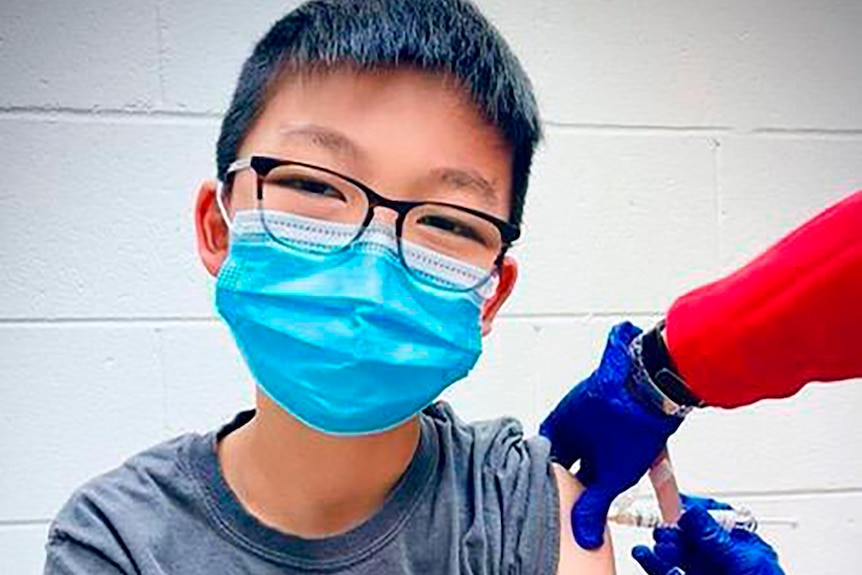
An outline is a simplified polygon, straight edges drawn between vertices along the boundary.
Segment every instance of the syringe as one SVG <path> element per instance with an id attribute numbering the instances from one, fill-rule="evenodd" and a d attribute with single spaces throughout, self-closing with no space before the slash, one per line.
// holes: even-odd
<path id="1" fill-rule="evenodd" d="M 678 488 L 667 449 L 664 449 L 655 462 L 648 473 L 657 498 L 659 510 L 646 510 L 630 507 L 630 504 L 620 507 L 608 517 L 608 520 L 618 524 L 652 529 L 659 526 L 675 526 L 683 510 Z M 730 531 L 736 528 L 755 533 L 761 524 L 787 525 L 795 527 L 799 524 L 795 519 L 763 518 L 757 520 L 751 511 L 743 507 L 738 507 L 733 509 L 711 509 L 707 512 L 716 520 L 723 529 Z"/>
<path id="2" fill-rule="evenodd" d="M 708 512 L 719 524 L 724 529 L 729 531 L 735 528 L 741 529 L 754 533 L 758 527 L 758 522 L 751 511 L 743 508 L 731 510 L 709 510 Z M 627 509 L 608 516 L 608 520 L 617 524 L 652 529 L 659 526 L 666 525 L 659 512 L 655 511 L 639 509 Z"/>

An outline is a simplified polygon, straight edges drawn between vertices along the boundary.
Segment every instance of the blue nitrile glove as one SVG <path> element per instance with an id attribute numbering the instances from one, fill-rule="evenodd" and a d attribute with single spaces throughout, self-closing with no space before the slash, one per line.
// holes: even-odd
<path id="1" fill-rule="evenodd" d="M 632 372 L 633 362 L 628 350 L 629 344 L 642 330 L 625 321 L 611 330 L 600 366 L 590 377 L 573 388 L 541 424 L 540 433 L 552 442 L 551 455 L 565 467 L 570 468 L 577 459 L 581 461 L 577 477 L 586 488 L 573 508 L 571 516 L 575 540 L 582 548 L 595 549 L 602 544 L 609 507 L 616 496 L 635 484 L 646 472 L 682 421 L 679 417 L 665 415 L 658 408 L 640 403 L 628 390 L 626 383 Z"/>
<path id="2" fill-rule="evenodd" d="M 675 575 L 680 572 L 689 575 L 783 575 L 776 552 L 756 534 L 741 529 L 725 530 L 708 514 L 707 509 L 731 509 L 728 505 L 709 499 L 683 497 L 683 503 L 687 510 L 681 517 L 678 523 L 679 528 L 659 527 L 654 530 L 655 545 L 653 550 L 646 546 L 635 547 L 631 553 L 648 575 Z"/>

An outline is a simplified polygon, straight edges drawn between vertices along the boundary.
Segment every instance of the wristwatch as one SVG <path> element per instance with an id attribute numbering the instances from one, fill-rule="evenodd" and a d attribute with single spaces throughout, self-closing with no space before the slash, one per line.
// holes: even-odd
<path id="1" fill-rule="evenodd" d="M 690 392 L 669 355 L 663 336 L 665 321 L 661 320 L 655 327 L 641 334 L 632 341 L 629 348 L 634 364 L 633 377 L 629 379 L 631 392 L 641 400 L 659 409 L 667 415 L 683 417 L 696 407 L 704 407 L 704 403 Z"/>

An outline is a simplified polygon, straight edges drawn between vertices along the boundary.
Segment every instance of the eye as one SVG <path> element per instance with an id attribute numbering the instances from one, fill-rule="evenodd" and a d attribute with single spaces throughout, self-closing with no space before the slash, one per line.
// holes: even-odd
<path id="1" fill-rule="evenodd" d="M 316 179 L 297 177 L 282 177 L 268 183 L 286 191 L 295 191 L 312 196 L 316 196 L 327 197 L 339 200 L 345 201 L 346 199 L 343 193 L 336 188 L 325 182 Z"/>
<path id="2" fill-rule="evenodd" d="M 429 214 L 423 216 L 417 220 L 417 224 L 428 226 L 447 233 L 485 245 L 487 243 L 484 237 L 473 227 L 465 223 L 451 217 Z"/>

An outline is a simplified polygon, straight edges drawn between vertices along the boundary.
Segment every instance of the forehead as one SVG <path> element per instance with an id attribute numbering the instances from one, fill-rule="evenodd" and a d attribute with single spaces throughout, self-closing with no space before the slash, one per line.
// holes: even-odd
<path id="1" fill-rule="evenodd" d="M 421 196 L 432 181 L 442 182 L 462 195 L 462 202 L 486 209 L 503 218 L 507 217 L 511 199 L 511 149 L 498 129 L 485 119 L 466 91 L 449 76 L 407 68 L 361 71 L 343 68 L 323 72 L 285 73 L 273 87 L 266 105 L 244 140 L 238 155 L 262 153 L 323 164 L 330 168 L 343 170 L 393 196 Z M 473 185 L 481 180 L 488 186 Z"/>

